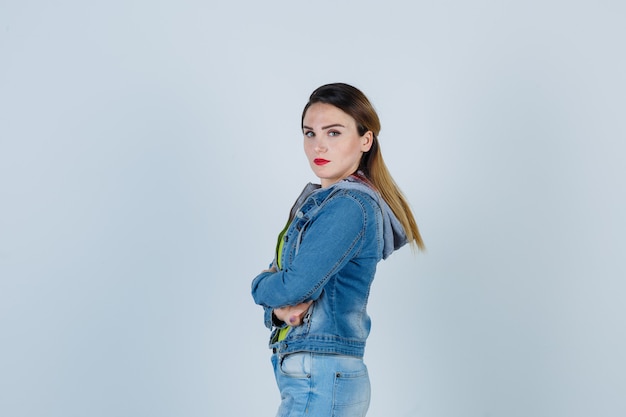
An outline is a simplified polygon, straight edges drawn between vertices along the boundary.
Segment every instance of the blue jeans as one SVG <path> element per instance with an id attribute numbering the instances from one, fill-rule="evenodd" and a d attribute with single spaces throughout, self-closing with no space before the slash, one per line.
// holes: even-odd
<path id="1" fill-rule="evenodd" d="M 367 368 L 361 358 L 340 355 L 318 354 L 305 352 L 289 354 L 281 358 L 276 354 L 271 357 L 276 379 L 281 395 L 281 404 L 276 417 L 365 417 L 370 401 L 370 383 Z"/>

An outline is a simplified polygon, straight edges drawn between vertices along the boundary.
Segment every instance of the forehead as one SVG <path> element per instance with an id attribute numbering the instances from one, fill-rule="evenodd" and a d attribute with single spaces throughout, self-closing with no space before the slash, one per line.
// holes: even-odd
<path id="1" fill-rule="evenodd" d="M 303 119 L 304 125 L 311 126 L 317 124 L 327 124 L 328 122 L 337 123 L 341 123 L 345 125 L 354 125 L 355 123 L 353 118 L 342 110 L 333 105 L 325 103 L 313 103 L 307 110 Z"/>

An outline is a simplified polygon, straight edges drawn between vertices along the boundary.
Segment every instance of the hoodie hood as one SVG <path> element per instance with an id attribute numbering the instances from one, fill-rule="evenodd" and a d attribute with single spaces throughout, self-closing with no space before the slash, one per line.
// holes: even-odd
<path id="1" fill-rule="evenodd" d="M 383 219 L 383 238 L 384 242 L 382 258 L 387 259 L 394 251 L 399 249 L 407 243 L 407 238 L 404 228 L 391 209 L 379 193 L 372 188 L 364 177 L 358 174 L 353 175 L 330 186 L 331 191 L 329 196 L 338 190 L 346 189 L 360 191 L 370 196 L 373 200 L 377 202 L 381 210 Z M 319 184 L 308 183 L 292 208 L 290 218 L 292 218 L 308 197 L 316 191 L 322 189 Z"/>

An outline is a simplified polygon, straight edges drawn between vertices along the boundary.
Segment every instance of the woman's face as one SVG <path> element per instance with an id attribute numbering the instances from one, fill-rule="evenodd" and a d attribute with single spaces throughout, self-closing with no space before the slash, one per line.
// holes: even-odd
<path id="1" fill-rule="evenodd" d="M 320 178 L 322 187 L 327 187 L 351 175 L 358 169 L 362 154 L 372 147 L 373 135 L 370 130 L 362 136 L 358 135 L 356 121 L 349 115 L 333 105 L 322 103 L 315 103 L 309 107 L 305 114 L 303 121 L 304 149 L 312 169 L 316 176 Z"/>

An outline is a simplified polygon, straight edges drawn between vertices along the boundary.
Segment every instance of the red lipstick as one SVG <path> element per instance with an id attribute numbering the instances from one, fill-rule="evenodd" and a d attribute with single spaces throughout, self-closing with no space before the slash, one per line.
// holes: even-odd
<path id="1" fill-rule="evenodd" d="M 321 158 L 317 158 L 313 161 L 316 165 L 320 166 L 324 165 L 330 162 L 330 161 Z"/>

